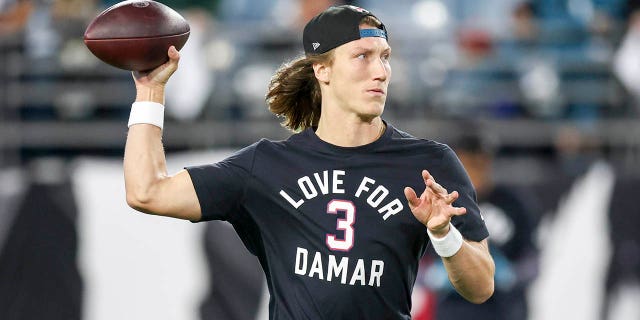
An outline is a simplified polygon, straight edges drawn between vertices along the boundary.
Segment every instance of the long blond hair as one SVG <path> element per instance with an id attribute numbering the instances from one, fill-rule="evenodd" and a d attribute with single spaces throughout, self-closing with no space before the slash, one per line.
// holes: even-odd
<path id="1" fill-rule="evenodd" d="M 284 118 L 282 125 L 289 129 L 294 131 L 303 130 L 309 127 L 316 126 L 320 118 L 322 101 L 320 87 L 314 73 L 313 65 L 317 63 L 326 64 L 331 64 L 333 59 L 333 50 L 322 54 L 310 56 L 301 56 L 281 66 L 275 73 L 270 82 L 266 100 L 270 111 L 280 117 Z"/>

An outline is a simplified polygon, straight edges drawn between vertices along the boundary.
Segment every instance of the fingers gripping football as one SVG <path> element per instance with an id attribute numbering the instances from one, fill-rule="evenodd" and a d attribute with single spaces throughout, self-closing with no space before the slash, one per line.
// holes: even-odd
<path id="1" fill-rule="evenodd" d="M 422 223 L 434 234 L 440 234 L 445 235 L 448 231 L 450 221 L 453 216 L 466 214 L 466 209 L 463 207 L 455 207 L 452 205 L 459 196 L 459 192 L 455 191 L 448 193 L 446 189 L 436 182 L 427 170 L 422 170 L 422 176 L 425 183 L 425 188 L 419 197 L 411 187 L 406 187 L 404 190 L 410 209 L 416 218 Z"/>
<path id="2" fill-rule="evenodd" d="M 163 64 L 152 70 L 145 72 L 137 71 L 133 71 L 133 75 L 136 86 L 154 87 L 163 86 L 165 85 L 173 73 L 177 70 L 180 57 L 179 51 L 172 45 L 168 50 L 167 54 L 169 58 L 169 60 Z"/>

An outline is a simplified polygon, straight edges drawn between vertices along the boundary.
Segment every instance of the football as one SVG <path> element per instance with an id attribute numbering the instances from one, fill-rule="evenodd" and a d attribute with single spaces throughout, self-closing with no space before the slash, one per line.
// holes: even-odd
<path id="1" fill-rule="evenodd" d="M 161 3 L 148 0 L 131 0 L 118 3 L 106 9 L 90 22 L 84 34 L 84 43 L 92 53 L 101 60 L 118 68 L 135 71 L 145 71 L 153 69 L 168 61 L 167 50 L 172 45 L 179 50 L 185 45 L 190 33 L 190 27 L 186 20 L 178 13 L 169 7 Z"/>

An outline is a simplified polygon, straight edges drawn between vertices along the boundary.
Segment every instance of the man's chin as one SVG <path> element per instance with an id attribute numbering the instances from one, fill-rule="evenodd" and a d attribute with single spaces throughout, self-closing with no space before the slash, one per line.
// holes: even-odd
<path id="1" fill-rule="evenodd" d="M 372 104 L 370 109 L 371 115 L 376 116 L 381 116 L 383 112 L 385 107 L 385 103 L 384 102 L 382 103 L 378 103 Z"/>
<path id="2" fill-rule="evenodd" d="M 371 121 L 376 118 L 381 116 L 383 113 L 384 109 L 384 105 L 380 105 L 376 106 L 373 106 L 367 109 L 366 112 L 362 113 L 360 116 L 363 120 L 367 121 Z"/>

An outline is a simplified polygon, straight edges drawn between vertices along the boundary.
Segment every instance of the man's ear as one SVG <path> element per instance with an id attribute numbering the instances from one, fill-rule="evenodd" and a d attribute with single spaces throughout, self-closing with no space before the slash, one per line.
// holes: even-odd
<path id="1" fill-rule="evenodd" d="M 330 71 L 331 71 L 330 67 L 324 64 L 320 63 L 315 63 L 317 64 L 313 64 L 314 73 L 319 82 L 324 83 L 326 83 L 325 84 L 329 82 L 330 75 Z"/>

